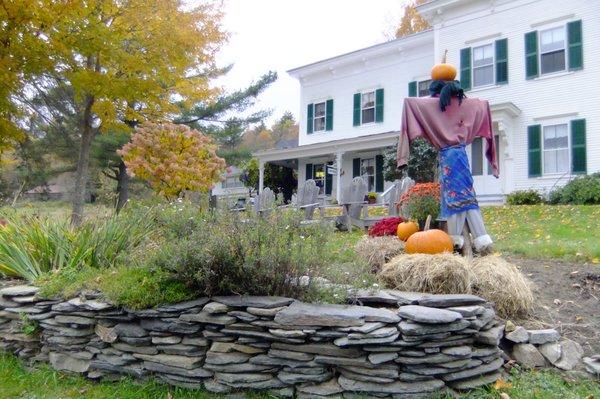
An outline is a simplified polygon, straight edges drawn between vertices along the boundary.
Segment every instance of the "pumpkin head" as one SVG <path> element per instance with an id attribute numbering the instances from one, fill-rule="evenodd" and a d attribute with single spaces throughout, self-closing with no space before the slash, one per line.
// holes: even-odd
<path id="1" fill-rule="evenodd" d="M 447 50 L 446 50 L 443 58 L 442 63 L 437 64 L 432 68 L 431 73 L 431 78 L 434 80 L 453 81 L 456 77 L 457 73 L 457 69 L 451 64 L 446 63 L 446 58 Z"/>
<path id="2" fill-rule="evenodd" d="M 412 235 L 417 232 L 419 231 L 419 227 L 417 223 L 410 221 L 406 221 L 408 222 L 403 222 L 398 224 L 397 231 L 397 235 L 400 240 L 405 241 Z"/>
<path id="3" fill-rule="evenodd" d="M 429 229 L 429 225 L 431 221 L 431 214 L 427 219 L 425 227 L 423 231 L 412 234 L 408 239 L 405 246 L 406 253 L 411 254 L 419 253 L 426 254 L 437 254 L 445 252 L 453 252 L 453 243 L 451 237 L 444 231 L 437 229 Z"/>

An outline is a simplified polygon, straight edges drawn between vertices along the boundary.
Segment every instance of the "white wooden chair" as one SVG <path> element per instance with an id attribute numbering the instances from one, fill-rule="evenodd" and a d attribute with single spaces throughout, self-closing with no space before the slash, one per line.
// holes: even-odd
<path id="1" fill-rule="evenodd" d="M 266 187 L 262 191 L 255 199 L 253 207 L 254 212 L 259 216 L 262 217 L 266 216 L 275 209 L 276 196 L 270 188 Z"/>

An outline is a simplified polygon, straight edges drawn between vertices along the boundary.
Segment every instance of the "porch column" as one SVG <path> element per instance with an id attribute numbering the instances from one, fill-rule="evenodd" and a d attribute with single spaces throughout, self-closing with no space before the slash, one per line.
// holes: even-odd
<path id="1" fill-rule="evenodd" d="M 259 194 L 261 194 L 263 190 L 264 184 L 264 162 L 265 161 L 259 160 Z"/>
<path id="2" fill-rule="evenodd" d="M 338 205 L 341 201 L 342 199 L 341 186 L 342 188 L 341 181 L 341 173 L 343 162 L 343 152 L 339 150 L 336 154 L 336 198 Z"/>

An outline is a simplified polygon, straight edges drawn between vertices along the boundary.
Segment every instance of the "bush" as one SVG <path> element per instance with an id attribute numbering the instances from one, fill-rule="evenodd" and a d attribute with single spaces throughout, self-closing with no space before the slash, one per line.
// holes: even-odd
<path id="1" fill-rule="evenodd" d="M 581 205 L 600 204 L 600 173 L 595 173 L 593 174 L 579 177 L 572 180 L 564 186 L 553 191 L 550 194 L 549 202 L 553 204 L 568 204 Z"/>
<path id="2" fill-rule="evenodd" d="M 311 283 L 326 263 L 325 243 L 329 232 L 324 226 L 318 224 L 306 226 L 300 224 L 302 216 L 294 212 L 274 212 L 268 219 L 255 217 L 240 222 L 239 215 L 226 212 L 208 213 L 195 230 L 188 236 L 165 244 L 158 252 L 151 262 L 152 267 L 169 271 L 179 281 L 186 285 L 189 290 L 206 296 L 239 294 L 254 295 L 278 295 L 304 298 L 315 293 L 315 286 Z M 299 277 L 309 276 L 305 284 L 298 284 Z"/>
<path id="3" fill-rule="evenodd" d="M 510 205 L 534 205 L 543 203 L 543 199 L 539 192 L 530 188 L 529 190 L 518 190 L 508 194 L 507 199 L 507 203 Z"/>

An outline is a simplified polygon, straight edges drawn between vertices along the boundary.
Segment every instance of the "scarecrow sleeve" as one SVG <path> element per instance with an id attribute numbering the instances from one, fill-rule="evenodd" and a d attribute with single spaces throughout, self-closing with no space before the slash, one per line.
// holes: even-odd
<path id="1" fill-rule="evenodd" d="M 424 137 L 424 130 L 422 124 L 425 120 L 422 116 L 422 110 L 420 110 L 418 98 L 406 98 L 404 102 L 402 120 L 402 125 L 397 150 L 397 166 L 400 167 L 407 165 L 409 156 L 409 152 L 410 142 L 419 137 Z"/>

